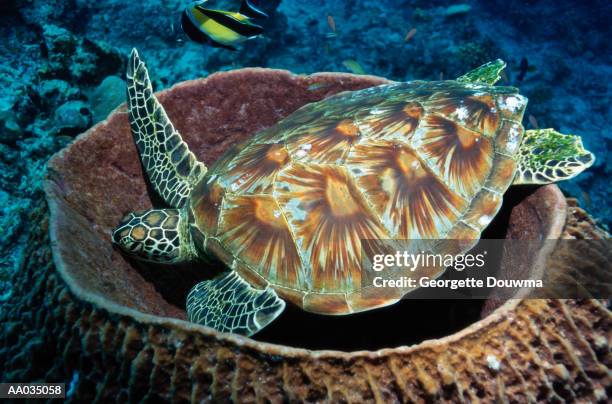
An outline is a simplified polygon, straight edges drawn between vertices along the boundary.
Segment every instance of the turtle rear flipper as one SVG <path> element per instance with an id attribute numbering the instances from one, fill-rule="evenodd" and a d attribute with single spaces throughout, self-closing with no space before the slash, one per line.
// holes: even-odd
<path id="1" fill-rule="evenodd" d="M 458 82 L 471 83 L 483 83 L 493 85 L 501 78 L 502 71 L 506 68 L 506 63 L 500 59 L 496 59 L 496 60 L 485 64 L 465 74 L 457 79 Z"/>
<path id="2" fill-rule="evenodd" d="M 519 149 L 518 166 L 513 185 L 524 184 L 547 184 L 573 178 L 592 165 L 595 160 L 595 156 L 584 148 L 580 137 L 573 135 L 564 135 L 550 128 L 548 129 L 527 130 L 524 136 Z"/>
<path id="3" fill-rule="evenodd" d="M 222 274 L 211 280 L 200 282 L 191 290 L 187 298 L 187 314 L 190 321 L 210 327 L 222 332 L 236 333 L 248 336 L 253 335 L 274 320 L 283 310 L 285 306 L 285 302 L 279 298 L 274 290 L 269 287 L 262 290 L 253 287 L 239 276 L 234 270 Z"/>
<path id="4" fill-rule="evenodd" d="M 170 121 L 163 107 L 154 95 L 146 67 L 139 57 L 137 51 L 133 48 L 130 59 L 127 74 L 127 91 L 129 118 L 135 143 L 138 149 L 141 161 L 153 188 L 171 207 L 179 208 L 185 203 L 195 183 L 206 173 L 207 169 L 205 165 L 197 160 Z"/>

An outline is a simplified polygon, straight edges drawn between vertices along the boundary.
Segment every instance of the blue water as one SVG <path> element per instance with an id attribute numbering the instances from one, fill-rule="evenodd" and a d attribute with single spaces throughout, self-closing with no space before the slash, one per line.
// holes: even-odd
<path id="1" fill-rule="evenodd" d="M 612 204 L 609 199 L 612 167 L 608 152 L 612 148 L 611 111 L 612 53 L 610 49 L 612 4 L 608 1 L 539 1 L 511 0 L 463 1 L 314 1 L 253 1 L 271 14 L 262 37 L 248 41 L 233 52 L 191 42 L 181 33 L 179 14 L 189 2 L 174 0 L 126 1 L 122 0 L 7 0 L 0 5 L 0 210 L 0 301 L 10 293 L 9 276 L 20 260 L 28 229 L 28 212 L 34 199 L 40 195 L 40 181 L 47 158 L 105 115 L 124 99 L 123 78 L 127 53 L 136 46 L 148 64 L 157 90 L 181 81 L 204 76 L 216 71 L 251 66 L 282 68 L 301 73 L 347 70 L 345 60 L 356 61 L 366 73 L 399 80 L 453 78 L 489 60 L 501 58 L 507 61 L 506 84 L 517 85 L 530 100 L 524 126 L 554 127 L 562 132 L 582 135 L 586 147 L 597 155 L 596 165 L 576 179 L 559 185 L 569 195 L 577 198 L 604 227 L 612 224 Z M 239 1 L 209 1 L 223 9 L 238 9 Z M 521 73 L 521 60 L 526 59 L 528 68 Z M 335 37 L 329 38 L 332 28 L 335 24 Z"/>

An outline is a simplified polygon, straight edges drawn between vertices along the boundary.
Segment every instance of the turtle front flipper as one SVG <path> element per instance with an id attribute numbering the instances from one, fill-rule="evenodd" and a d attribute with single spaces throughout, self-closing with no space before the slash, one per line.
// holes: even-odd
<path id="1" fill-rule="evenodd" d="M 274 290 L 268 286 L 262 290 L 255 288 L 245 281 L 234 270 L 222 274 L 211 280 L 200 282 L 189 292 L 187 299 L 187 312 L 189 321 L 204 325 L 213 328 L 218 331 L 236 333 L 249 336 L 254 334 L 269 324 L 284 310 L 285 302 L 279 298 Z"/>
<path id="2" fill-rule="evenodd" d="M 581 138 L 574 135 L 564 135 L 550 128 L 548 129 L 527 130 L 520 145 L 519 152 L 517 173 L 513 184 L 547 184 L 569 179 L 575 177 L 594 163 L 595 157 L 592 153 L 584 149 Z"/>
<path id="3" fill-rule="evenodd" d="M 155 97 L 145 64 L 140 60 L 137 51 L 133 48 L 128 66 L 127 75 L 127 91 L 129 118 L 133 136 L 144 168 L 154 189 L 170 206 L 178 208 L 183 206 L 196 182 L 206 173 L 207 169 L 205 165 L 197 160 L 170 121 L 163 107 Z"/>
<path id="4" fill-rule="evenodd" d="M 122 221 L 112 234 L 112 241 L 128 254 L 145 261 L 164 263 L 176 263 L 188 261 L 196 255 L 191 250 L 191 245 L 185 219 L 182 215 L 182 211 L 175 209 L 153 209 L 145 211 L 129 213 Z"/>

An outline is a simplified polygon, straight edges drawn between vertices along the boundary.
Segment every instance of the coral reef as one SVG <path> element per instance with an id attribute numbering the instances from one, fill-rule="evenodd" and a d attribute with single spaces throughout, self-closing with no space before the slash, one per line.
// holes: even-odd
<path id="1" fill-rule="evenodd" d="M 15 279 L 15 292 L 0 316 L 0 371 L 8 381 L 26 380 L 73 381 L 70 398 L 75 401 L 229 401 L 353 401 L 357 402 L 422 401 L 607 401 L 612 359 L 609 345 L 612 314 L 600 300 L 517 299 L 509 301 L 482 320 L 446 338 L 372 352 L 313 351 L 263 343 L 233 335 L 221 334 L 200 326 L 159 315 L 182 318 L 181 310 L 166 301 L 108 244 L 108 229 L 124 210 L 150 204 L 131 141 L 125 110 L 119 110 L 52 160 L 47 187 L 51 220 L 45 203 L 38 199 L 27 217 L 33 224 L 22 263 Z M 345 89 L 354 89 L 381 83 L 380 79 L 342 75 L 292 76 L 283 71 L 249 70 L 215 75 L 206 80 L 184 83 L 158 95 L 169 115 L 199 156 L 208 163 L 252 131 L 266 127 L 303 104 Z M 522 198 L 509 213 L 507 236 L 545 239 L 595 237 L 609 237 L 572 203 L 568 209 L 557 186 L 545 186 Z M 396 330 L 399 336 L 412 332 L 408 326 Z M 541 262 L 538 257 L 529 263 L 520 258 L 530 268 Z M 557 251 L 539 251 L 554 260 Z M 183 108 L 188 99 L 200 108 Z M 235 85 L 243 90 L 239 93 L 227 92 Z M 115 195 L 109 203 L 99 203 L 108 195 Z M 590 257 L 581 253 L 582 262 L 590 263 Z M 232 109 L 216 108 L 220 103 Z"/>
<path id="2" fill-rule="evenodd" d="M 88 97 L 87 92 L 101 81 L 105 85 L 113 74 L 123 74 L 125 67 L 124 58 L 119 52 L 103 44 L 76 36 L 65 28 L 48 24 L 40 28 L 40 32 L 31 32 L 33 27 L 16 24 L 8 42 L 0 48 L 1 55 L 11 54 L 3 79 L 6 90 L 0 100 L 0 198 L 2 208 L 0 215 L 0 228 L 6 236 L 0 240 L 0 254 L 8 259 L 0 261 L 0 302 L 10 295 L 10 285 L 8 281 L 21 260 L 29 224 L 26 218 L 32 202 L 41 192 L 41 181 L 48 157 L 71 141 L 73 137 L 90 127 L 94 121 L 104 117 L 124 99 L 124 88 L 118 90 L 116 83 L 114 93 L 103 87 L 104 94 Z M 18 14 L 1 14 L 0 19 L 21 21 Z M 16 54 L 22 57 L 11 61 Z M 21 42 L 18 49 L 15 41 Z M 120 90 L 121 98 L 116 94 Z"/>

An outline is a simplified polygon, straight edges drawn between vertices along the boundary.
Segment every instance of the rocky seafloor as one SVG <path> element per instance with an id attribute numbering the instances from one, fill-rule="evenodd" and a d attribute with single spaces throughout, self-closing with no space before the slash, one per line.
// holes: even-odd
<path id="1" fill-rule="evenodd" d="M 28 212 L 41 195 L 41 183 L 48 158 L 79 134 L 102 119 L 124 99 L 124 76 L 126 56 L 135 46 L 149 65 L 156 90 L 218 71 L 250 66 L 284 68 L 301 74 L 322 71 L 346 71 L 345 60 L 356 60 L 366 73 L 397 80 L 453 78 L 491 59 L 502 58 L 508 62 L 504 84 L 519 86 L 530 101 L 525 126 L 554 127 L 565 133 L 582 134 L 586 147 L 597 155 L 596 165 L 576 179 L 560 185 L 567 194 L 576 197 L 605 228 L 612 224 L 612 203 L 608 200 L 612 165 L 607 153 L 612 146 L 611 111 L 612 53 L 610 49 L 612 4 L 607 1 L 470 1 L 466 2 L 413 0 L 405 1 L 338 1 L 252 0 L 270 13 L 265 34 L 233 52 L 192 43 L 180 33 L 179 16 L 188 1 L 170 0 L 148 0 L 143 2 L 66 0 L 9 0 L 0 3 L 0 189 L 0 302 L 11 295 L 11 275 L 18 266 L 29 234 Z M 331 30 L 327 17 L 332 16 L 337 29 L 335 38 L 326 37 Z M 223 0 L 219 7 L 239 7 L 239 1 Z M 415 28 L 415 34 L 406 42 L 406 34 Z"/>

